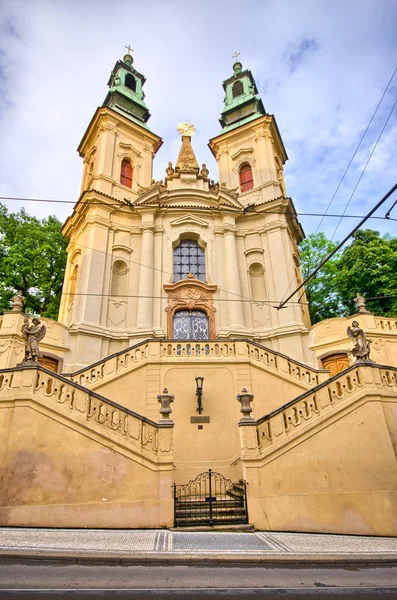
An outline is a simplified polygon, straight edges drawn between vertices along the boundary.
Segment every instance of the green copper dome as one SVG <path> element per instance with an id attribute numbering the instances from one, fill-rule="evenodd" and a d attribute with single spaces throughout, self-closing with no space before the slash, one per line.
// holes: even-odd
<path id="1" fill-rule="evenodd" d="M 262 101 L 258 96 L 258 92 L 255 81 L 250 70 L 242 70 L 242 64 L 237 61 L 233 66 L 234 74 L 223 82 L 223 87 L 225 91 L 224 108 L 221 114 L 220 123 L 223 129 L 221 133 L 224 133 L 234 128 L 253 120 L 266 114 Z"/>
<path id="2" fill-rule="evenodd" d="M 150 113 L 144 101 L 145 95 L 142 88 L 146 80 L 144 76 L 132 67 L 133 60 L 131 55 L 126 54 L 123 60 L 117 61 L 108 81 L 109 91 L 102 106 L 111 108 L 125 117 L 148 129 L 147 122 L 150 117 Z"/>

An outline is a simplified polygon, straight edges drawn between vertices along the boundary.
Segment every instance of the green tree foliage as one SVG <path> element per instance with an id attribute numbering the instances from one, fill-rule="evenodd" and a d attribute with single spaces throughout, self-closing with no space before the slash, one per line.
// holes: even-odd
<path id="1" fill-rule="evenodd" d="M 312 324 L 327 318 L 354 314 L 357 310 L 354 301 L 357 291 L 367 299 L 366 308 L 377 316 L 397 316 L 397 238 L 392 238 L 388 235 L 380 236 L 379 232 L 367 229 L 357 231 L 352 237 L 351 243 L 324 265 L 315 278 L 307 285 L 306 290 Z M 309 235 L 301 244 L 301 265 L 303 277 L 307 277 L 328 253 L 338 245 L 326 238 L 323 233 Z"/>
<path id="2" fill-rule="evenodd" d="M 340 299 L 335 283 L 338 259 L 340 255 L 336 254 L 317 274 L 306 286 L 306 295 L 309 306 L 310 315 L 312 324 L 324 319 L 336 316 L 341 312 Z M 318 265 L 324 257 L 336 248 L 337 244 L 327 239 L 323 233 L 309 234 L 301 243 L 300 248 L 301 269 L 304 280 L 309 276 Z"/>
<path id="3" fill-rule="evenodd" d="M 55 216 L 51 216 L 46 219 L 40 220 L 26 213 L 24 209 L 17 213 L 9 213 L 6 207 L 0 204 L 0 312 L 10 310 L 10 300 L 17 290 L 21 290 L 26 299 L 25 311 L 52 318 L 57 320 L 66 260 L 66 247 L 68 243 L 61 233 L 61 224 Z"/>
<path id="4" fill-rule="evenodd" d="M 337 266 L 337 273 L 335 284 L 345 310 L 345 314 L 353 314 L 356 310 L 353 299 L 357 291 L 367 299 L 366 308 L 375 315 L 384 316 L 397 316 L 397 238 L 392 238 L 388 235 L 382 236 L 376 231 L 368 229 L 357 231 L 353 236 L 351 244 L 345 248 Z"/>

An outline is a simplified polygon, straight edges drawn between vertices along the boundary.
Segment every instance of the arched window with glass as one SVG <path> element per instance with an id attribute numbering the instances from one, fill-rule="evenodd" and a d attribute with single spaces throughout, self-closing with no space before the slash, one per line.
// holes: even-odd
<path id="1" fill-rule="evenodd" d="M 253 175 L 251 166 L 248 164 L 244 164 L 240 169 L 239 176 L 240 174 L 240 184 L 241 192 L 244 192 L 249 190 L 253 188 L 254 187 L 253 180 Z"/>
<path id="2" fill-rule="evenodd" d="M 133 168 L 130 160 L 125 158 L 122 162 L 121 167 L 121 171 L 120 182 L 121 184 L 130 188 L 132 187 Z"/>
<path id="3" fill-rule="evenodd" d="M 176 282 L 187 277 L 190 272 L 198 279 L 202 281 L 206 281 L 205 256 L 205 252 L 203 248 L 201 248 L 196 240 L 188 239 L 180 241 L 179 245 L 174 248 L 173 281 Z"/>

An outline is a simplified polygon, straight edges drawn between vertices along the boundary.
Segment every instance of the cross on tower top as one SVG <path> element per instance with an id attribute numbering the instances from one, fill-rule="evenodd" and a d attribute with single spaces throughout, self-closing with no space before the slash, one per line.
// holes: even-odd
<path id="1" fill-rule="evenodd" d="M 238 56 L 242 53 L 239 53 L 235 52 L 235 54 L 231 57 L 234 58 L 235 58 L 235 62 L 237 62 L 237 60 Z"/>
<path id="2" fill-rule="evenodd" d="M 131 54 L 131 50 L 133 52 L 134 50 L 129 46 L 131 45 L 125 46 L 126 50 L 127 48 L 128 54 Z"/>

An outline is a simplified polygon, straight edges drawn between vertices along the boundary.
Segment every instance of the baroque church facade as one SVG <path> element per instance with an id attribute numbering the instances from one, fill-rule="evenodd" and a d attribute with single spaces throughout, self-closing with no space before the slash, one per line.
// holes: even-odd
<path id="1" fill-rule="evenodd" d="M 304 234 L 284 185 L 283 166 L 288 158 L 274 116 L 266 113 L 251 72 L 236 60 L 232 75 L 223 82 L 225 93 L 220 132 L 208 142 L 218 165 L 218 181 L 212 180 L 205 164 L 199 164 L 193 146 L 194 126 L 180 124 L 181 146 L 176 164 L 167 163 L 165 180 L 153 181 L 153 160 L 163 141 L 147 125 L 150 116 L 143 91 L 145 80 L 128 53 L 112 70 L 104 103 L 96 111 L 78 147 L 84 166 L 80 195 L 62 230 L 70 242 L 58 322 L 44 319 L 47 334 L 40 344 L 42 364 L 24 362 L 23 313 L 19 306 L 2 315 L 0 329 L 0 419 L 3 463 L 0 520 L 3 525 L 122 527 L 159 527 L 208 522 L 207 506 L 220 522 L 245 522 L 262 529 L 395 535 L 397 472 L 397 319 L 380 318 L 361 307 L 354 317 L 328 320 L 311 327 L 305 296 L 276 308 L 284 296 L 302 283 L 298 245 Z M 355 319 L 372 341 L 372 361 L 355 361 L 346 331 Z M 208 481 L 214 486 L 208 497 Z"/>

